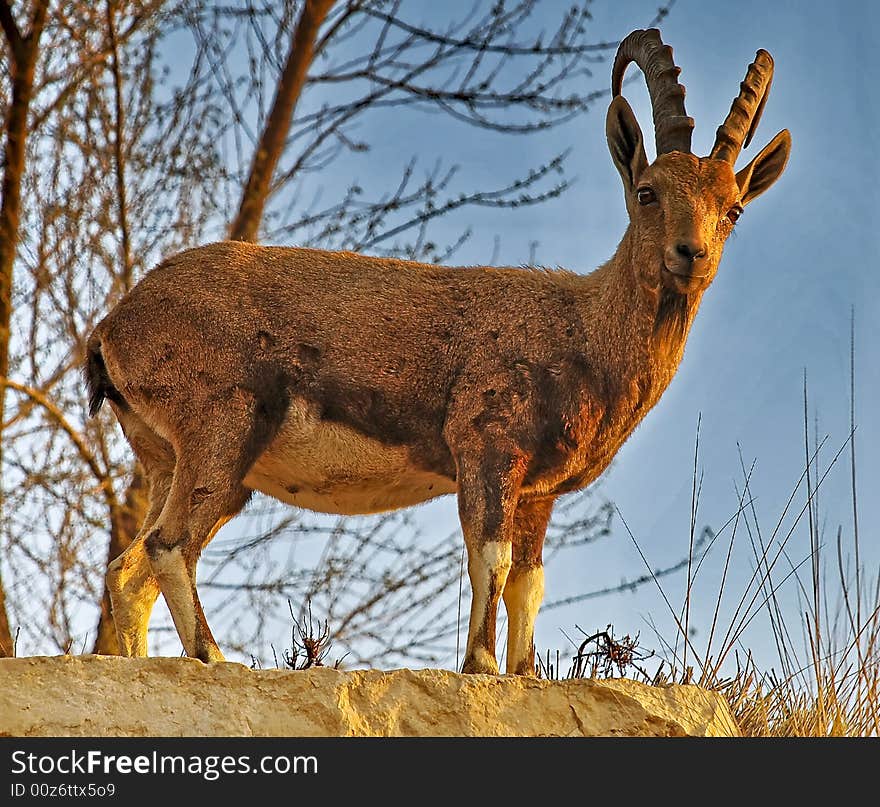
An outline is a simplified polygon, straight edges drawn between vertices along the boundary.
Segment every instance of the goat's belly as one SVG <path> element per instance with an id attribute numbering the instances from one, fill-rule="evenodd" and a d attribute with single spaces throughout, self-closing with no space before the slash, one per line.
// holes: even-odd
<path id="1" fill-rule="evenodd" d="M 406 447 L 386 445 L 344 425 L 320 420 L 305 402 L 294 402 L 278 435 L 256 462 L 244 480 L 246 486 L 293 505 L 320 512 L 348 515 L 377 513 L 409 506 L 456 491 L 455 482 L 449 478 L 413 466 Z"/>

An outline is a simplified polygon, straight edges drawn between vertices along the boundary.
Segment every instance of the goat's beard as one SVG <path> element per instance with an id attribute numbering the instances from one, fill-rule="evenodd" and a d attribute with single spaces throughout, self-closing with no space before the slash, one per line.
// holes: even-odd
<path id="1" fill-rule="evenodd" d="M 665 343 L 670 346 L 683 342 L 687 334 L 690 316 L 691 301 L 687 293 L 679 292 L 662 284 L 660 291 L 660 297 L 653 332 L 655 342 Z"/>

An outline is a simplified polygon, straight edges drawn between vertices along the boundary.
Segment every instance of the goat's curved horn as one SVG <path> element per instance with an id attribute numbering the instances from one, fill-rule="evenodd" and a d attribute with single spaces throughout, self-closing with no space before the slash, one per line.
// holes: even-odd
<path id="1" fill-rule="evenodd" d="M 693 119 L 686 114 L 684 101 L 685 89 L 677 80 L 681 70 L 673 62 L 671 47 L 662 43 L 658 29 L 632 31 L 620 44 L 612 67 L 612 96 L 620 95 L 624 73 L 630 62 L 636 62 L 645 76 L 652 105 L 657 155 L 676 150 L 687 153 L 691 153 L 691 141 L 694 125 Z"/>
<path id="2" fill-rule="evenodd" d="M 749 144 L 762 114 L 772 80 L 774 66 L 773 59 L 767 51 L 761 49 L 756 52 L 755 61 L 750 64 L 745 78 L 740 86 L 740 91 L 733 103 L 725 121 L 718 129 L 710 157 L 726 161 L 733 165 L 743 147 Z"/>

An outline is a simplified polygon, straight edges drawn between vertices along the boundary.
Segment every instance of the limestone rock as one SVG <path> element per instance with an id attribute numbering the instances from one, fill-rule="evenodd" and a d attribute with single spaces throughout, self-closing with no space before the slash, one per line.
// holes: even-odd
<path id="1" fill-rule="evenodd" d="M 181 658 L 129 659 L 93 656 L 0 658 L 0 736 L 666 736 L 734 736 L 739 735 L 724 698 L 694 686 L 653 687 L 623 679 L 550 681 L 508 676 L 467 676 L 443 670 L 343 671 L 321 668 L 304 671 L 252 670 L 235 662 L 205 665 L 196 660 Z"/>

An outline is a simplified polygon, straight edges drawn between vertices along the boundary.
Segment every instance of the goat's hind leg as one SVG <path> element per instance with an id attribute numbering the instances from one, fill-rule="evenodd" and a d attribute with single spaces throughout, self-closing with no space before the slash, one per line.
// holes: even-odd
<path id="1" fill-rule="evenodd" d="M 169 494 L 162 512 L 145 539 L 146 553 L 187 655 L 207 662 L 224 660 L 210 630 L 196 588 L 196 566 L 201 551 L 223 523 L 241 510 L 251 494 L 242 481 L 250 467 L 277 431 L 283 411 L 272 412 L 272 418 L 266 417 L 266 409 L 255 397 L 239 395 L 225 401 L 222 406 L 203 407 L 200 423 L 180 438 L 176 447 L 177 460 Z"/>
<path id="2" fill-rule="evenodd" d="M 224 660 L 209 627 L 196 588 L 196 566 L 201 551 L 222 523 L 242 509 L 250 493 L 222 465 L 217 457 L 213 463 L 206 457 L 187 457 L 178 460 L 169 495 L 161 514 L 145 538 L 145 548 L 149 562 L 169 609 L 179 636 L 188 656 L 207 662 Z M 228 464 L 234 467 L 237 463 L 232 461 Z"/>
<path id="3" fill-rule="evenodd" d="M 107 572 L 107 585 L 111 600 L 112 612 L 121 655 L 130 657 L 147 655 L 147 633 L 149 620 L 160 590 L 146 555 L 144 541 L 162 511 L 170 489 L 175 462 L 173 451 L 169 443 L 154 433 L 131 410 L 117 411 L 117 416 L 144 470 L 148 486 L 149 501 L 146 514 L 138 534 L 121 554 L 110 563 Z"/>
<path id="4" fill-rule="evenodd" d="M 138 535 L 124 552 L 109 564 L 107 575 L 107 583 L 112 605 L 112 611 L 121 655 L 129 657 L 142 657 L 147 655 L 147 634 L 150 617 L 159 593 L 159 587 L 146 556 L 144 538 L 155 522 L 158 512 L 149 512 Z M 166 486 L 170 481 L 170 476 L 161 483 Z"/>

